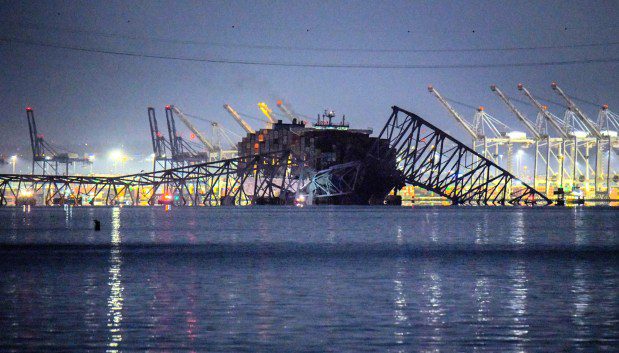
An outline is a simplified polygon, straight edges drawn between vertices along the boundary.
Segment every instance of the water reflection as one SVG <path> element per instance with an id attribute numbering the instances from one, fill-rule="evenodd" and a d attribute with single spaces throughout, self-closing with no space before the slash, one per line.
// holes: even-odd
<path id="1" fill-rule="evenodd" d="M 513 215 L 514 220 L 510 227 L 511 230 L 509 240 L 510 243 L 520 245 L 525 245 L 525 229 L 524 214 L 524 210 L 520 208 L 521 209 L 515 209 Z"/>
<path id="2" fill-rule="evenodd" d="M 509 308 L 512 312 L 510 315 L 513 321 L 511 325 L 510 335 L 515 340 L 516 352 L 524 352 L 524 344 L 527 340 L 527 335 L 529 332 L 529 325 L 527 321 L 527 305 L 528 281 L 525 269 L 525 263 L 521 259 L 511 264 L 509 271 L 509 278 L 510 282 L 509 293 Z"/>
<path id="3" fill-rule="evenodd" d="M 309 256 L 291 249 L 287 255 L 218 253 L 211 246 L 194 247 L 189 251 L 165 246 L 166 252 L 149 246 L 135 251 L 134 243 L 153 241 L 164 243 L 163 238 L 187 241 L 182 235 L 191 232 L 204 240 L 237 242 L 214 237 L 229 233 L 210 212 L 190 214 L 163 213 L 162 208 L 154 208 L 150 218 L 132 208 L 81 209 L 75 206 L 72 221 L 73 233 L 65 230 L 66 215 L 60 206 L 45 212 L 35 209 L 28 216 L 34 224 L 17 237 L 44 226 L 63 231 L 50 234 L 57 240 L 85 240 L 84 232 L 98 243 L 104 240 L 113 246 L 107 251 L 62 250 L 62 259 L 55 250 L 38 250 L 35 262 L 31 252 L 13 254 L 1 263 L 0 294 L 5 299 L 0 308 L 0 347 L 18 342 L 33 351 L 46 350 L 73 351 L 67 342 L 95 351 L 226 351 L 254 350 L 359 351 L 476 351 L 487 352 L 562 351 L 612 351 L 616 343 L 619 270 L 614 256 L 602 254 L 593 256 L 569 251 L 545 253 L 479 251 L 482 245 L 473 251 L 374 253 L 366 248 L 351 255 L 331 251 L 335 247 L 327 245 L 317 254 Z M 437 250 L 461 239 L 465 245 L 485 243 L 513 246 L 526 228 L 549 232 L 547 219 L 534 225 L 527 210 L 510 209 L 509 217 L 488 212 L 474 221 L 466 217 L 468 227 L 451 225 L 453 214 L 436 218 L 434 209 L 409 222 L 402 216 L 379 228 L 387 212 L 371 224 L 358 223 L 363 232 L 352 232 L 339 215 L 320 215 L 320 238 L 307 238 L 302 231 L 286 234 L 292 241 L 324 244 L 327 233 L 342 248 L 352 248 L 349 236 L 363 236 L 405 249 L 430 242 L 432 233 L 438 237 Z M 234 224 L 229 232 L 236 232 L 241 241 L 260 238 L 259 231 L 271 234 L 270 244 L 275 242 L 283 224 L 257 223 Z M 564 226 L 581 228 L 594 241 L 591 224 L 598 220 L 585 217 L 586 228 L 579 227 L 577 214 Z M 95 218 L 104 221 L 103 232 L 84 231 L 85 224 Z M 18 216 L 7 212 L 0 228 L 14 219 L 18 227 L 24 214 L 19 210 Z M 574 234 L 569 234 L 548 244 L 574 244 Z M 188 230 L 174 231 L 175 224 L 190 225 Z M 305 220 L 298 223 L 291 217 L 285 220 L 301 227 Z M 606 229 L 614 227 L 613 219 L 608 219 Z M 195 217 L 195 222 L 186 222 L 186 217 Z M 216 226 L 218 233 L 206 233 Z M 132 249 L 121 251 L 121 244 Z M 535 245 L 524 239 L 526 247 Z"/>
<path id="4" fill-rule="evenodd" d="M 576 341 L 583 341 L 590 335 L 589 324 L 587 321 L 587 316 L 592 299 L 588 281 L 589 274 L 586 267 L 581 263 L 579 262 L 575 264 L 571 291 L 574 299 L 572 314 L 572 320 L 575 326 Z"/>
<path id="5" fill-rule="evenodd" d="M 65 214 L 65 226 L 68 230 L 69 229 L 71 224 L 71 220 L 73 216 L 73 207 L 74 206 L 65 204 L 63 207 Z"/>
<path id="6" fill-rule="evenodd" d="M 109 262 L 110 264 L 108 279 L 108 284 L 110 288 L 110 294 L 107 302 L 108 312 L 108 321 L 107 326 L 109 331 L 108 340 L 108 348 L 105 352 L 114 353 L 119 352 L 119 345 L 122 340 L 122 335 L 121 328 L 123 316 L 122 317 L 123 301 L 123 289 L 121 269 L 122 262 L 120 246 L 121 242 L 120 225 L 121 225 L 120 216 L 120 208 L 116 207 L 112 209 L 111 232 L 111 246 Z"/>
<path id="7" fill-rule="evenodd" d="M 270 274 L 266 270 L 267 264 L 261 261 L 262 262 L 258 265 L 266 269 L 261 271 L 257 274 L 257 281 L 258 293 L 260 300 L 260 304 L 258 308 L 258 313 L 259 319 L 256 324 L 257 331 L 259 338 L 262 342 L 269 342 L 273 330 L 273 326 L 275 317 L 273 313 L 273 304 L 275 301 L 271 292 L 273 285 Z"/>
<path id="8" fill-rule="evenodd" d="M 586 241 L 586 230 L 584 216 L 584 212 L 583 208 L 579 207 L 574 207 L 573 210 L 574 234 L 575 238 L 574 243 L 577 245 L 583 245 Z"/>
<path id="9" fill-rule="evenodd" d="M 477 222 L 475 228 L 475 243 L 478 245 L 487 244 L 489 239 L 488 238 L 488 224 L 489 214 L 485 213 L 483 216 L 483 222 Z"/>
<path id="10" fill-rule="evenodd" d="M 443 297 L 441 276 L 433 269 L 429 270 L 425 268 L 422 275 L 421 291 L 424 302 L 420 311 L 424 316 L 431 331 L 428 333 L 427 342 L 426 342 L 433 351 L 439 351 L 443 341 L 443 329 L 445 310 L 443 306 Z"/>
<path id="11" fill-rule="evenodd" d="M 432 214 L 431 220 L 428 216 L 426 216 L 426 220 L 429 224 L 430 233 L 429 235 L 430 239 L 433 243 L 437 243 L 439 239 L 438 228 L 439 222 L 437 221 L 439 216 L 438 212 L 434 211 Z"/>
<path id="12" fill-rule="evenodd" d="M 394 333 L 395 337 L 395 344 L 400 345 L 404 344 L 404 339 L 409 333 L 410 325 L 409 318 L 406 312 L 407 310 L 407 300 L 404 292 L 403 283 L 405 276 L 405 270 L 407 263 L 405 259 L 401 258 L 396 262 L 396 275 L 394 281 L 394 314 L 393 312 L 395 329 Z M 404 352 L 403 346 L 399 351 Z"/>

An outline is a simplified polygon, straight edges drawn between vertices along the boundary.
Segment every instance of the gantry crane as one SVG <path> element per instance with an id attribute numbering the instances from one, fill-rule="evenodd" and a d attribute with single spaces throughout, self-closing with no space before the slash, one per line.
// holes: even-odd
<path id="1" fill-rule="evenodd" d="M 26 111 L 29 129 L 29 134 L 32 152 L 32 174 L 35 174 L 35 167 L 39 167 L 43 175 L 47 174 L 48 170 L 52 170 L 52 174 L 59 174 L 59 164 L 64 164 L 64 174 L 69 175 L 69 165 L 78 162 L 85 164 L 92 164 L 95 156 L 91 156 L 80 158 L 78 154 L 66 151 L 61 153 L 62 147 L 54 145 L 44 139 L 44 135 L 39 133 L 37 128 L 33 109 L 27 106 Z"/>
<path id="2" fill-rule="evenodd" d="M 593 136 L 599 139 L 603 137 L 598 128 L 593 121 L 590 120 L 574 102 L 571 98 L 566 95 L 562 89 L 558 86 L 556 82 L 552 82 L 551 86 L 554 91 L 565 100 L 569 107 L 586 127 Z"/>
<path id="3" fill-rule="evenodd" d="M 278 108 L 282 111 L 291 122 L 301 122 L 302 120 L 293 113 L 289 108 L 284 105 L 282 100 L 278 100 L 277 103 Z"/>
<path id="4" fill-rule="evenodd" d="M 224 104 L 223 106 L 224 108 L 234 119 L 243 129 L 246 133 L 253 134 L 255 133 L 255 130 L 251 128 L 251 126 L 243 119 L 240 116 L 229 104 Z"/>
<path id="5" fill-rule="evenodd" d="M 200 131 L 193 125 L 182 111 L 176 106 L 172 105 L 171 108 L 176 114 L 179 118 L 200 141 L 204 146 L 208 153 L 214 153 L 219 152 L 220 148 L 214 145 L 204 137 Z"/>
<path id="6" fill-rule="evenodd" d="M 555 157 L 562 176 L 563 172 L 563 160 L 561 151 L 563 144 L 563 138 L 551 138 L 545 129 L 543 131 L 541 122 L 547 119 L 559 129 L 560 133 L 563 133 L 563 129 L 554 119 L 545 107 L 541 106 L 526 89 L 522 84 L 518 84 L 518 89 L 524 91 L 527 96 L 540 111 L 538 114 L 537 124 L 533 124 L 523 113 L 519 111 L 506 95 L 495 85 L 490 86 L 491 90 L 496 93 L 499 98 L 503 101 L 514 114 L 525 126 L 533 136 L 535 141 L 535 153 L 533 173 L 534 177 L 534 187 L 537 179 L 538 161 L 538 155 L 545 163 L 545 192 L 548 196 L 550 182 L 549 175 L 554 172 L 551 166 L 551 157 Z M 541 155 L 540 150 L 541 145 L 546 144 L 546 156 Z M 555 154 L 552 148 L 553 142 L 560 152 Z"/>
<path id="7" fill-rule="evenodd" d="M 495 85 L 490 86 L 491 91 L 495 92 L 499 98 L 503 101 L 514 114 L 525 126 L 533 136 L 535 141 L 534 165 L 533 168 L 533 184 L 535 188 L 538 163 L 539 147 L 540 142 L 543 138 L 543 136 L 527 118 L 520 112 L 500 89 Z M 546 192 L 548 192 L 548 161 L 547 159 L 546 178 Z"/>
<path id="8" fill-rule="evenodd" d="M 153 150 L 153 171 L 156 171 L 158 166 L 162 169 L 167 169 L 169 160 L 171 159 L 171 150 L 170 145 L 163 134 L 159 130 L 154 108 L 148 106 L 147 110 L 149 119 L 150 132 L 151 134 L 151 139 Z"/>
<path id="9" fill-rule="evenodd" d="M 272 116 L 272 110 L 268 107 L 266 103 L 262 102 L 258 103 L 258 106 L 261 111 L 267 118 L 269 122 L 269 127 L 276 123 L 276 121 Z"/>
<path id="10" fill-rule="evenodd" d="M 612 148 L 609 148 L 612 144 L 610 136 L 604 136 L 596 124 L 586 116 L 583 112 L 565 92 L 560 88 L 556 82 L 552 82 L 551 86 L 554 91 L 565 100 L 569 107 L 575 114 L 579 118 L 581 122 L 595 139 L 594 143 L 595 145 L 595 158 L 596 156 L 594 175 L 594 193 L 598 196 L 598 181 L 603 177 L 602 166 L 602 158 L 601 154 L 604 148 L 602 146 L 606 141 L 608 145 L 608 160 L 610 160 Z M 590 144 L 586 144 L 587 151 L 585 155 L 589 155 L 588 151 Z M 607 193 L 610 193 L 610 187 L 607 187 Z M 584 177 L 588 180 L 588 176 Z M 588 175 L 588 169 L 586 171 Z"/>
<path id="11" fill-rule="evenodd" d="M 491 85 L 490 87 L 491 91 L 495 92 L 499 98 L 503 101 L 514 114 L 525 126 L 534 137 L 536 140 L 540 140 L 544 137 L 542 135 L 530 121 L 522 114 L 496 85 Z"/>
<path id="12" fill-rule="evenodd" d="M 602 135 L 606 136 L 610 139 L 609 150 L 619 151 L 619 139 L 618 135 L 619 129 L 619 115 L 611 111 L 608 105 L 604 103 L 598 113 L 598 117 L 597 124 Z M 611 157 L 613 153 L 607 153 L 607 163 L 606 172 L 607 176 L 606 180 L 608 189 L 610 194 Z M 619 176 L 615 170 L 614 173 L 613 179 L 617 184 L 619 181 Z"/>
<path id="13" fill-rule="evenodd" d="M 548 123 L 560 134 L 560 138 L 553 138 L 549 139 L 550 147 L 553 157 L 557 158 L 560 171 L 559 174 L 559 187 L 565 187 L 564 177 L 566 156 L 571 164 L 571 173 L 567 173 L 569 183 L 574 187 L 576 186 L 578 167 L 578 158 L 582 159 L 586 167 L 585 175 L 590 169 L 587 156 L 580 151 L 579 146 L 583 144 L 588 145 L 589 141 L 585 140 L 586 136 L 582 131 L 575 131 L 575 127 L 571 125 L 569 119 L 573 123 L 578 123 L 577 120 L 570 119 L 571 111 L 569 108 L 563 120 L 550 112 L 547 106 L 542 105 L 522 84 L 518 84 L 518 88 L 529 100 L 545 120 Z M 557 151 L 555 154 L 553 148 Z M 567 152 L 571 149 L 571 153 Z"/>
<path id="14" fill-rule="evenodd" d="M 187 141 L 183 139 L 181 135 L 177 132 L 174 116 L 175 109 L 171 105 L 167 105 L 165 108 L 169 139 L 170 150 L 171 154 L 170 163 L 172 167 L 179 167 L 195 163 L 199 163 L 209 161 L 210 155 L 210 151 L 201 151 Z"/>
<path id="15" fill-rule="evenodd" d="M 471 136 L 473 140 L 473 149 L 476 150 L 483 146 L 482 153 L 484 157 L 489 159 L 499 165 L 503 156 L 499 152 L 499 145 L 507 145 L 507 170 L 513 172 L 512 168 L 513 146 L 514 143 L 520 143 L 528 146 L 535 142 L 527 138 L 525 133 L 519 132 L 512 132 L 508 131 L 509 127 L 505 124 L 486 113 L 484 107 L 478 107 L 474 116 L 472 124 L 462 117 L 437 90 L 433 86 L 429 86 L 428 91 L 433 94 L 456 120 Z"/>
<path id="16" fill-rule="evenodd" d="M 465 130 L 470 134 L 474 141 L 482 138 L 468 121 L 465 120 L 442 96 L 432 85 L 428 86 L 428 91 L 434 95 L 439 101 L 448 111 Z"/>

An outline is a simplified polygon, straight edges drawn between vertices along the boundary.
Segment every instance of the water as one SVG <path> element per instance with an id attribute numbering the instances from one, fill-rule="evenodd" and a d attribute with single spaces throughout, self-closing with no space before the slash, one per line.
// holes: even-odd
<path id="1" fill-rule="evenodd" d="M 160 208 L 33 208 L 29 214 L 19 209 L 0 209 L 0 352 L 38 351 L 103 352 L 314 351 L 464 352 L 613 351 L 619 350 L 619 212 L 612 208 L 429 208 L 333 207 L 296 208 L 278 207 L 241 207 L 237 208 L 173 208 L 169 213 Z M 92 231 L 92 219 L 102 220 L 102 231 Z"/>

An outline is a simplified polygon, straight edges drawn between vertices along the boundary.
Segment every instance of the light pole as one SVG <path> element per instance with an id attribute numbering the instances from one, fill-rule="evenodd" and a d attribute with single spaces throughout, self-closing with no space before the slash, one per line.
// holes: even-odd
<path id="1" fill-rule="evenodd" d="M 14 155 L 10 157 L 10 159 L 12 166 L 12 174 L 15 174 L 16 166 L 17 157 L 18 156 Z"/>

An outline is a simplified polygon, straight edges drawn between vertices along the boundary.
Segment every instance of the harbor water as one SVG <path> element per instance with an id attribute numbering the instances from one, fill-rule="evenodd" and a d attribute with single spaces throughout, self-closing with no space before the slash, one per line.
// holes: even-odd
<path id="1" fill-rule="evenodd" d="M 167 211 L 162 207 L 44 207 L 0 209 L 0 352 L 145 352 L 267 351 L 508 352 L 572 352 L 617 351 L 619 346 L 619 211 L 613 208 L 405 207 L 257 207 L 173 208 Z M 101 231 L 94 231 L 94 220 L 101 221 Z"/>

